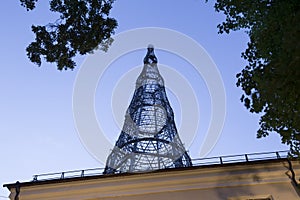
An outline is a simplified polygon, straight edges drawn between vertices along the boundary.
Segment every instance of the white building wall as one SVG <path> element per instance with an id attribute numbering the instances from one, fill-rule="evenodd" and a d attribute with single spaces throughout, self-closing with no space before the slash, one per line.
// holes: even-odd
<path id="1" fill-rule="evenodd" d="M 287 161 L 277 161 L 271 162 L 241 163 L 237 164 L 223 165 L 204 167 L 195 167 L 183 169 L 163 170 L 158 172 L 142 173 L 140 174 L 103 176 L 84 178 L 77 178 L 66 180 L 53 180 L 37 182 L 21 183 L 20 194 L 19 193 L 20 200 L 97 200 L 101 199 L 132 200 L 151 200 L 155 199 L 190 200 L 196 199 L 211 200 L 248 200 L 253 199 L 292 200 L 296 200 L 300 199 L 299 189 L 297 189 L 291 178 L 293 174 Z M 300 165 L 299 161 L 292 161 L 293 171 L 296 175 L 294 179 L 299 185 Z M 14 185 L 8 185 L 11 192 L 10 198 L 14 200 L 15 194 L 15 190 Z"/>

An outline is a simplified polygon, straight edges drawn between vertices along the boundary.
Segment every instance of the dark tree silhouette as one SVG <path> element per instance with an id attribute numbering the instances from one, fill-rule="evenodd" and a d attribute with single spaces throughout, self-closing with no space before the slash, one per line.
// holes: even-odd
<path id="1" fill-rule="evenodd" d="M 245 29 L 250 39 L 247 49 L 242 53 L 242 57 L 248 61 L 248 65 L 237 75 L 237 85 L 243 89 L 244 93 L 240 99 L 251 113 L 261 113 L 260 126 L 257 135 L 258 138 L 267 136 L 272 132 L 276 132 L 280 134 L 282 142 L 290 146 L 291 154 L 299 157 L 300 143 L 300 65 L 299 61 L 300 53 L 300 45 L 299 41 L 300 35 L 300 25 L 299 27 L 300 15 L 299 10 L 300 4 L 298 0 L 257 0 L 253 1 L 227 0 L 217 0 L 215 4 L 215 8 L 217 12 L 223 12 L 226 17 L 225 21 L 218 25 L 219 33 L 227 33 L 241 29 Z"/>
<path id="2" fill-rule="evenodd" d="M 117 22 L 115 19 L 108 17 L 112 6 L 113 0 L 50 0 L 50 10 L 60 14 L 60 18 L 56 22 L 41 26 L 32 25 L 32 30 L 35 34 L 35 41 L 30 44 L 26 49 L 28 58 L 40 67 L 43 57 L 47 62 L 56 63 L 59 70 L 66 69 L 73 69 L 76 65 L 72 58 L 79 53 L 82 55 L 92 52 L 95 48 L 100 48 L 105 51 L 112 42 L 111 36 L 117 26 Z M 37 0 L 20 0 L 22 6 L 23 6 L 28 10 L 34 10 Z"/>

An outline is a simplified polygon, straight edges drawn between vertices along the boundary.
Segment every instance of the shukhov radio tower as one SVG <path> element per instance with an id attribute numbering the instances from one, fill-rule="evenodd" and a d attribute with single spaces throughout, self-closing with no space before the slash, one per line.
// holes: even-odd
<path id="1" fill-rule="evenodd" d="M 131 172 L 141 172 L 155 170 L 165 168 L 175 168 L 192 166 L 192 162 L 183 145 L 178 135 L 174 119 L 173 111 L 167 98 L 163 79 L 159 72 L 157 65 L 157 59 L 154 53 L 154 47 L 149 44 L 147 53 L 144 59 L 144 67 L 136 82 L 136 88 L 131 102 L 126 112 L 124 124 L 120 135 L 110 155 L 108 156 L 105 169 L 103 173 L 108 174 Z"/>

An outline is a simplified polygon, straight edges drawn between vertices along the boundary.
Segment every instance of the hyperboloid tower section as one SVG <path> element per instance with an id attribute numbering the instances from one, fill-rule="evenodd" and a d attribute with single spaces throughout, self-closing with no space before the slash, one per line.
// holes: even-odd
<path id="1" fill-rule="evenodd" d="M 163 79 L 159 72 L 157 65 L 157 59 L 154 53 L 154 47 L 149 44 L 147 53 L 144 59 L 144 67 L 136 82 L 136 88 L 131 102 L 126 112 L 124 124 L 120 135 L 110 155 L 108 156 L 105 169 L 103 173 L 106 174 L 125 173 L 142 172 L 166 168 L 170 168 L 187 167 L 192 166 L 192 162 L 179 137 L 175 124 L 173 111 L 167 98 Z"/>

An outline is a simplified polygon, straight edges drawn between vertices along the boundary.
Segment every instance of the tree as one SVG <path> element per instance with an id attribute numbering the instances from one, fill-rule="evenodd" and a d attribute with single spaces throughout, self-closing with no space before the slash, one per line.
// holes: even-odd
<path id="1" fill-rule="evenodd" d="M 300 51 L 300 45 L 299 41 L 300 35 L 300 25 L 299 27 L 300 16 L 299 9 L 300 5 L 298 0 L 250 0 L 246 1 L 236 0 L 217 0 L 215 4 L 215 11 L 224 13 L 226 17 L 225 21 L 218 25 L 219 33 L 228 33 L 242 29 L 245 29 L 250 39 L 247 49 L 242 53 L 242 57 L 248 61 L 248 65 L 237 75 L 237 86 L 241 87 L 244 93 L 240 99 L 251 113 L 261 113 L 261 117 L 259 123 L 260 127 L 257 133 L 258 138 L 267 136 L 273 132 L 279 133 L 283 143 L 290 146 L 290 154 L 296 156 L 300 157 L 300 65 L 299 61 Z"/>
<path id="2" fill-rule="evenodd" d="M 73 69 L 76 65 L 72 58 L 78 54 L 84 55 L 91 52 L 96 49 L 100 48 L 105 51 L 112 42 L 111 36 L 117 26 L 117 22 L 115 19 L 108 17 L 110 11 L 114 0 L 50 0 L 50 10 L 60 14 L 60 18 L 56 22 L 48 24 L 44 26 L 37 25 L 39 26 L 32 25 L 32 30 L 35 34 L 35 41 L 30 44 L 26 49 L 28 58 L 40 67 L 43 57 L 47 62 L 56 63 L 59 70 L 68 69 Z M 25 7 L 28 11 L 35 9 L 35 5 L 38 0 L 20 0 L 21 5 Z"/>

